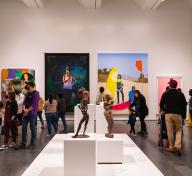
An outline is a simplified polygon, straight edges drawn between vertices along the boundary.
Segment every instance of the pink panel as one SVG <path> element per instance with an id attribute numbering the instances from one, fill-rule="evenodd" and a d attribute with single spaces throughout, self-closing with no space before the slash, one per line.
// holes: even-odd
<path id="1" fill-rule="evenodd" d="M 165 92 L 166 88 L 168 85 L 168 83 L 170 80 L 172 78 L 178 82 L 178 88 L 182 88 L 181 85 L 182 87 L 181 83 L 182 85 L 182 78 L 180 77 L 159 77 L 157 78 L 158 80 L 158 110 L 160 110 L 159 106 L 162 94 Z"/>

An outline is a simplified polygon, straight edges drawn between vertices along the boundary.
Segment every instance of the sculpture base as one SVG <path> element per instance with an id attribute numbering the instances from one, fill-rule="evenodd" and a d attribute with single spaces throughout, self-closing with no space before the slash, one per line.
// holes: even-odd
<path id="1" fill-rule="evenodd" d="M 86 134 L 79 134 L 81 135 L 75 135 L 71 137 L 73 138 L 89 138 L 90 136 Z"/>

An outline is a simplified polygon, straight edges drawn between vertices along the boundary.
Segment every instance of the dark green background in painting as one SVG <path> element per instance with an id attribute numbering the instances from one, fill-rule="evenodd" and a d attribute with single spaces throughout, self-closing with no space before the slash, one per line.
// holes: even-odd
<path id="1" fill-rule="evenodd" d="M 73 92 L 72 98 L 70 102 L 67 102 L 67 112 L 72 113 L 70 112 L 74 112 L 74 106 L 76 106 L 79 102 L 77 95 L 78 90 L 82 87 L 85 87 L 88 91 L 89 89 L 89 54 L 85 53 L 78 54 L 64 53 L 55 53 L 57 54 L 51 53 L 46 53 L 45 56 L 45 93 L 46 99 L 48 98 L 49 94 L 51 94 L 55 96 L 59 93 L 63 93 L 63 84 L 62 80 L 65 73 L 66 66 L 69 66 L 71 71 L 71 75 L 75 77 L 76 81 L 74 85 L 73 84 L 73 88 L 72 92 Z"/>

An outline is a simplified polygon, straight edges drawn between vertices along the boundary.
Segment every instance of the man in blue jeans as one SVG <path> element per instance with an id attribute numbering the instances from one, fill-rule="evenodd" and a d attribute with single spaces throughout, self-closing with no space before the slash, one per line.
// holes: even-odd
<path id="1" fill-rule="evenodd" d="M 35 87 L 35 83 L 33 82 L 28 82 L 25 88 L 26 88 L 28 92 L 26 95 L 23 108 L 23 116 L 22 133 L 22 140 L 21 145 L 17 148 L 22 149 L 26 149 L 27 141 L 27 132 L 28 124 L 30 124 L 31 135 L 31 139 L 30 143 L 27 147 L 27 149 L 31 148 L 35 145 L 36 135 L 36 128 L 35 124 L 37 116 L 38 102 L 40 97 L 38 91 L 36 91 Z"/>

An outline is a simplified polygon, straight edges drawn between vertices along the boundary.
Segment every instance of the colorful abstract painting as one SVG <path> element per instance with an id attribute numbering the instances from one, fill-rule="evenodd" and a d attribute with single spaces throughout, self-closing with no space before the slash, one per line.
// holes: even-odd
<path id="1" fill-rule="evenodd" d="M 17 89 L 24 93 L 26 93 L 25 86 L 26 86 L 26 82 L 31 81 L 35 81 L 35 70 L 29 69 L 3 69 L 1 72 L 1 96 L 3 101 L 5 99 L 5 95 L 10 91 L 15 91 Z"/>
<path id="2" fill-rule="evenodd" d="M 79 102 L 79 100 L 77 96 L 78 90 L 83 87 L 89 90 L 89 54 L 85 53 L 79 54 L 73 54 L 63 53 L 51 54 L 47 53 L 46 55 L 45 53 L 45 87 L 46 99 L 51 93 L 54 97 L 61 93 L 64 97 L 67 103 L 67 112 L 70 113 L 74 112 L 74 106 L 76 106 Z"/>
<path id="3" fill-rule="evenodd" d="M 111 94 L 114 100 L 115 104 L 113 108 L 114 112 L 112 113 L 117 114 L 127 114 L 128 112 L 128 107 L 130 103 L 128 94 L 134 85 L 137 90 L 140 90 L 142 94 L 146 97 L 147 100 L 148 96 L 148 54 L 144 53 L 99 53 L 98 56 L 98 91 L 101 86 L 105 88 L 107 93 Z"/>

